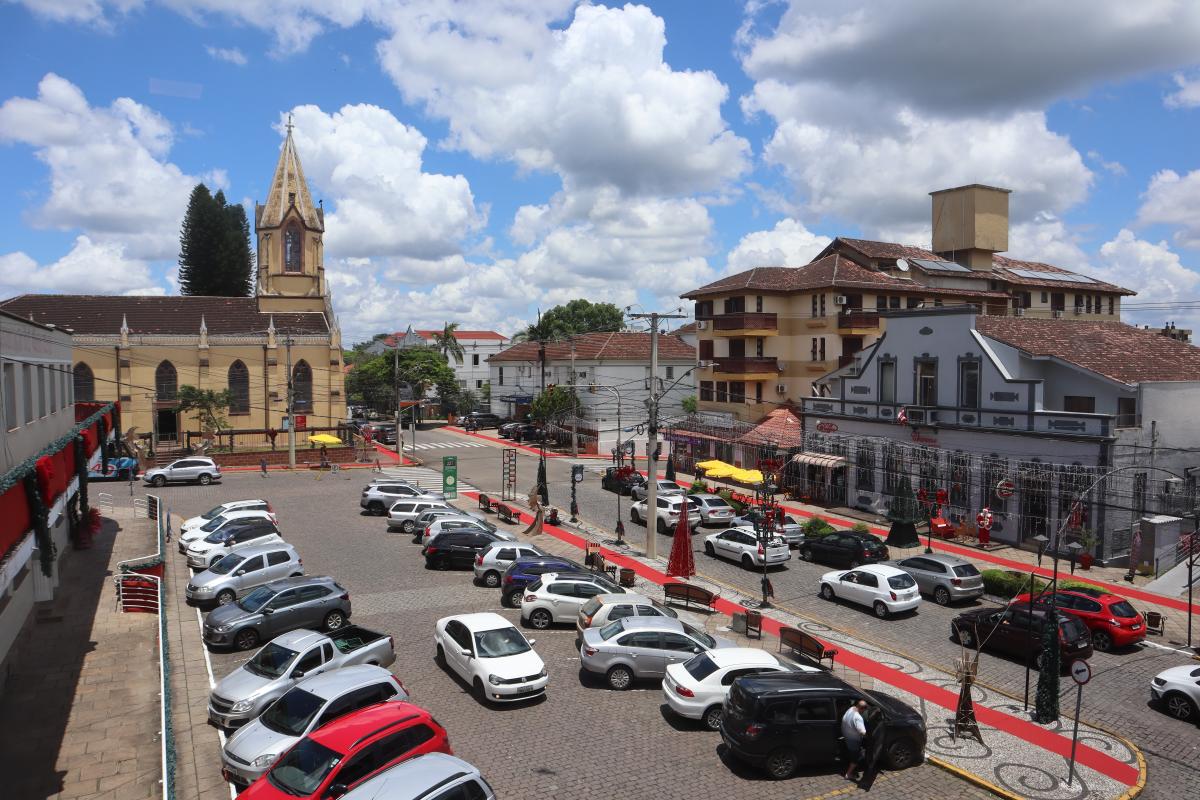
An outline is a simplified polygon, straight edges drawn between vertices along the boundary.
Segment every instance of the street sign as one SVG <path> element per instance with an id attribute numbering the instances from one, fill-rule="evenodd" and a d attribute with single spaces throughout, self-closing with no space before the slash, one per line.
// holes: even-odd
<path id="1" fill-rule="evenodd" d="M 457 456 L 445 456 L 443 459 L 443 493 L 446 499 L 453 499 L 457 498 Z"/>
<path id="2" fill-rule="evenodd" d="M 502 452 L 502 500 L 507 501 L 516 500 L 517 468 L 517 450 L 513 448 L 505 448 Z"/>
<path id="3" fill-rule="evenodd" d="M 995 489 L 997 496 L 1008 499 L 1015 493 L 1015 484 L 1011 479 L 1005 478 L 998 482 Z"/>
<path id="4" fill-rule="evenodd" d="M 1085 684 L 1090 680 L 1091 674 L 1090 667 L 1087 661 L 1082 659 L 1075 659 L 1070 666 L 1070 674 L 1073 680 L 1081 686 Z"/>
<path id="5" fill-rule="evenodd" d="M 581 483 L 584 479 L 584 466 L 581 464 L 572 465 L 572 478 L 575 483 Z"/>

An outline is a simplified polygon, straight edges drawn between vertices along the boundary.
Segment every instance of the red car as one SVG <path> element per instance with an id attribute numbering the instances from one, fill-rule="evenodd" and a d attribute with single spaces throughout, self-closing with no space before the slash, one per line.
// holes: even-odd
<path id="1" fill-rule="evenodd" d="M 268 771 L 238 797 L 252 800 L 308 798 L 337 798 L 377 773 L 407 759 L 433 752 L 452 754 L 446 731 L 428 712 L 407 702 L 386 702 L 365 708 L 313 731 L 281 756 Z"/>
<path id="2" fill-rule="evenodd" d="M 1146 633 L 1145 621 L 1126 599 L 1098 588 L 1061 588 L 1057 594 L 1057 607 L 1061 612 L 1077 617 L 1090 631 L 1094 650 L 1105 651 L 1128 646 L 1144 641 Z M 1035 596 L 1034 607 L 1045 608 L 1050 606 L 1052 597 L 1048 591 Z M 1013 599 L 1013 607 L 1019 607 L 1029 603 L 1029 593 L 1024 593 Z"/>

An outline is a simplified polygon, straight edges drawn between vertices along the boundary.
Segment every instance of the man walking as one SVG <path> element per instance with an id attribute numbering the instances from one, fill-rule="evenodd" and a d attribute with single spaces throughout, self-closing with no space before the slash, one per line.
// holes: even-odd
<path id="1" fill-rule="evenodd" d="M 848 754 L 848 767 L 844 777 L 852 781 L 859 763 L 866 759 L 863 747 L 863 741 L 866 734 L 866 729 L 862 714 L 867 708 L 866 700 L 859 700 L 845 712 L 841 720 L 841 732 L 845 742 Z"/>
<path id="2" fill-rule="evenodd" d="M 268 474 L 267 461 L 265 456 L 260 458 L 260 470 L 262 478 L 266 478 Z"/>

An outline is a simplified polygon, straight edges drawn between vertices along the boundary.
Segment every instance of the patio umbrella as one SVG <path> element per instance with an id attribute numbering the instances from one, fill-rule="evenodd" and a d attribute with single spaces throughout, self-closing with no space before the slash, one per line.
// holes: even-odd
<path id="1" fill-rule="evenodd" d="M 694 559 L 686 503 L 680 512 L 680 519 L 673 536 L 673 541 L 667 569 L 667 575 L 686 578 L 695 575 Z"/>
<path id="2" fill-rule="evenodd" d="M 721 478 L 728 477 L 738 471 L 738 468 L 722 462 L 720 465 L 706 469 L 706 476 L 713 478 Z"/>
<path id="3" fill-rule="evenodd" d="M 664 476 L 666 480 L 674 482 L 676 479 L 675 467 L 672 454 L 669 454 L 666 462 Z"/>
<path id="4" fill-rule="evenodd" d="M 309 441 L 316 444 L 333 445 L 338 445 L 342 444 L 341 440 L 335 436 L 324 433 L 312 435 L 308 437 Z"/>
<path id="5" fill-rule="evenodd" d="M 699 469 L 705 470 L 722 465 L 725 463 L 715 459 L 712 459 L 701 462 L 697 462 L 696 465 Z"/>

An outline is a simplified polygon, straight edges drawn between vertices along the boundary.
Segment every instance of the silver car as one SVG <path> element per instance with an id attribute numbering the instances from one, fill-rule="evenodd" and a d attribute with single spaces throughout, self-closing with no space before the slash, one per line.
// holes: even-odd
<path id="1" fill-rule="evenodd" d="M 724 531 L 706 536 L 704 545 L 705 553 L 712 557 L 722 557 L 738 562 L 745 568 L 751 568 L 784 563 L 791 558 L 791 549 L 782 537 L 774 536 L 767 539 L 765 543 L 760 541 L 758 536 L 752 528 L 730 528 Z"/>
<path id="2" fill-rule="evenodd" d="M 363 664 L 334 670 L 303 679 L 265 709 L 261 716 L 241 728 L 229 738 L 222 752 L 223 775 L 240 788 L 246 787 L 269 769 L 278 756 L 310 732 L 334 720 L 376 703 L 409 699 L 402 684 L 385 668 Z"/>
<path id="3" fill-rule="evenodd" d="M 646 678 L 660 679 L 664 675 L 669 664 L 685 662 L 698 653 L 716 649 L 735 647 L 735 643 L 727 639 L 712 636 L 680 620 L 663 617 L 626 617 L 601 628 L 588 628 L 583 631 L 583 642 L 580 649 L 582 667 L 591 673 L 604 675 L 610 688 L 620 690 L 629 689 L 635 679 Z"/>
<path id="4" fill-rule="evenodd" d="M 303 561 L 293 546 L 283 542 L 252 547 L 230 553 L 208 569 L 193 576 L 185 589 L 188 603 L 199 606 L 212 605 L 226 605 L 255 587 L 282 578 L 303 576 Z"/>
<path id="5" fill-rule="evenodd" d="M 972 599 L 984 595 L 983 577 L 973 563 L 961 557 L 940 553 L 934 553 L 910 557 L 901 560 L 882 562 L 904 571 L 914 578 L 921 593 L 932 596 L 936 603 L 944 606 L 956 601 Z"/>
<path id="6" fill-rule="evenodd" d="M 383 797 L 392 800 L 495 800 L 496 795 L 477 768 L 459 758 L 441 753 L 434 752 L 401 762 L 375 775 L 343 796 L 343 800 L 378 800 Z"/>
<path id="7" fill-rule="evenodd" d="M 387 514 L 388 509 L 398 501 L 405 499 L 416 499 L 430 501 L 444 502 L 444 495 L 439 492 L 427 491 L 402 482 L 389 482 L 372 484 L 363 489 L 360 499 L 360 507 L 369 513 L 381 516 Z"/>
<path id="8" fill-rule="evenodd" d="M 426 510 L 443 509 L 449 511 L 456 511 L 447 502 L 434 500 L 422 500 L 413 498 L 399 501 L 391 505 L 388 512 L 388 523 L 387 527 L 389 531 L 399 529 L 405 533 L 411 534 L 417 530 L 417 520 Z"/>
<path id="9" fill-rule="evenodd" d="M 492 543 L 476 556 L 474 571 L 475 581 L 489 588 L 496 588 L 500 586 L 501 578 L 505 570 L 518 558 L 534 558 L 547 555 L 545 551 L 534 545 L 500 540 Z"/>
<path id="10" fill-rule="evenodd" d="M 674 481 L 663 479 L 657 479 L 656 483 L 658 496 L 665 496 L 684 495 L 686 491 Z M 635 500 L 645 500 L 648 496 L 649 485 L 645 483 L 633 486 L 629 495 Z"/>
<path id="11" fill-rule="evenodd" d="M 781 526 L 776 524 L 775 528 L 776 532 L 781 535 L 791 548 L 797 549 L 803 546 L 806 541 L 803 527 L 792 515 L 785 515 Z M 730 523 L 730 527 L 748 527 L 753 528 L 754 520 L 744 514 L 739 516 L 735 516 Z"/>
<path id="12" fill-rule="evenodd" d="M 144 483 L 160 488 L 170 482 L 197 482 L 205 486 L 221 478 L 220 468 L 211 458 L 201 457 L 190 457 L 175 461 L 164 467 L 157 467 L 146 471 L 143 476 Z"/>
<path id="13" fill-rule="evenodd" d="M 733 507 L 723 498 L 718 495 L 709 493 L 695 493 L 687 496 L 696 501 L 701 517 L 701 525 L 732 525 L 735 514 Z"/>

